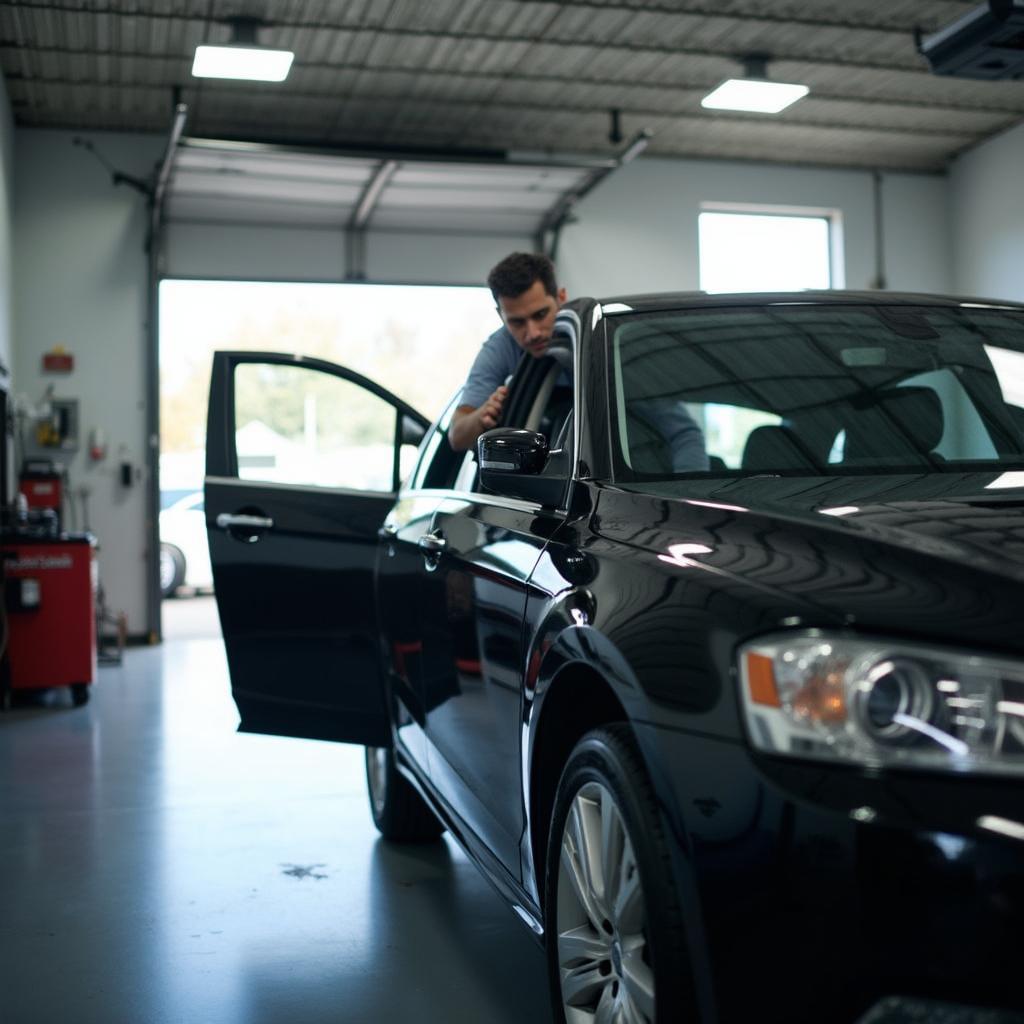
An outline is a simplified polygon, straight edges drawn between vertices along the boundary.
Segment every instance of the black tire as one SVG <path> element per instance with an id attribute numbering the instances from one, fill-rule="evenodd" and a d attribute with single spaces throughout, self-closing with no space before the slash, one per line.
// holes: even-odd
<path id="1" fill-rule="evenodd" d="M 573 749 L 559 781 L 549 833 L 545 875 L 545 942 L 555 1022 L 563 1024 L 592 1019 L 600 1003 L 605 1019 L 684 1023 L 697 1020 L 680 900 L 676 890 L 666 838 L 653 791 L 629 727 L 617 723 L 586 734 Z M 562 857 L 563 842 L 578 854 L 585 837 L 581 825 L 585 822 L 624 837 L 607 845 L 608 854 L 591 845 L 591 855 L 600 859 L 602 880 L 591 886 L 582 873 L 575 885 Z M 615 894 L 604 883 L 605 876 L 615 878 Z M 564 860 L 576 864 L 572 852 Z"/>
<path id="2" fill-rule="evenodd" d="M 186 570 L 186 561 L 184 555 L 177 546 L 161 541 L 159 569 L 161 596 L 165 598 L 172 596 L 179 587 L 184 583 Z"/>
<path id="3" fill-rule="evenodd" d="M 90 700 L 90 688 L 88 684 L 82 683 L 74 683 L 70 687 L 72 702 L 73 706 L 78 707 L 85 705 Z"/>
<path id="4" fill-rule="evenodd" d="M 423 842 L 435 840 L 445 831 L 444 827 L 409 781 L 396 769 L 393 749 L 380 747 L 365 747 L 367 785 L 371 814 L 375 825 L 385 839 L 403 842 Z"/>

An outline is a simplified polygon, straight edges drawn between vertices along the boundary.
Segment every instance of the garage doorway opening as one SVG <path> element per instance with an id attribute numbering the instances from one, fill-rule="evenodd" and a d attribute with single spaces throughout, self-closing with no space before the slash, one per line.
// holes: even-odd
<path id="1" fill-rule="evenodd" d="M 436 416 L 463 380 L 483 340 L 499 325 L 490 293 L 485 287 L 282 283 L 166 279 L 160 283 L 159 300 L 161 590 L 165 596 L 188 597 L 208 595 L 212 589 L 202 492 L 205 461 L 205 432 L 212 354 L 218 349 L 286 352 L 318 357 L 353 369 L 387 388 L 429 418 Z M 176 622 L 189 632 L 207 628 L 179 603 L 164 608 L 164 635 L 179 635 Z M 284 449 L 291 441 L 275 437 L 269 426 L 254 421 L 253 429 L 271 449 L 276 442 Z"/>

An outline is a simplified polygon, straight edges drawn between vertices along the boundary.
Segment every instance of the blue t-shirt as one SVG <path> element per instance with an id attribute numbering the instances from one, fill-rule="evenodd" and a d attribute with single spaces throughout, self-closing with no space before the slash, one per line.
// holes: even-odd
<path id="1" fill-rule="evenodd" d="M 463 405 L 479 408 L 498 386 L 502 385 L 510 375 L 514 373 L 523 354 L 522 350 L 506 327 L 502 326 L 485 340 L 469 372 L 459 403 Z"/>
<path id="2" fill-rule="evenodd" d="M 662 438 L 674 473 L 708 470 L 709 464 L 703 432 L 681 400 L 669 397 L 638 400 L 629 403 L 629 411 L 645 422 Z"/>
<path id="3" fill-rule="evenodd" d="M 504 325 L 485 340 L 472 366 L 462 393 L 460 404 L 477 408 L 501 385 L 515 372 L 524 352 Z M 569 303 L 557 312 L 552 329 L 552 337 L 560 336 L 575 345 L 580 331 L 580 319 L 573 303 Z M 571 386 L 572 382 L 569 371 L 564 369 L 557 382 L 564 386 Z"/>

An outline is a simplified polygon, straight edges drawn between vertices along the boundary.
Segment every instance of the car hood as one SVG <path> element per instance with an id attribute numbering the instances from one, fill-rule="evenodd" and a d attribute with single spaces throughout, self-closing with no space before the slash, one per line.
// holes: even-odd
<path id="1" fill-rule="evenodd" d="M 1024 561 L 1024 474 L 928 474 L 905 476 L 809 478 L 757 477 L 735 480 L 667 481 L 619 491 L 616 500 L 607 492 L 600 497 L 594 524 L 604 535 L 645 548 L 667 566 L 677 564 L 680 570 L 701 568 L 773 595 L 780 613 L 934 636 L 957 637 L 964 643 L 984 638 L 1003 646 L 1020 644 L 1019 603 Z"/>

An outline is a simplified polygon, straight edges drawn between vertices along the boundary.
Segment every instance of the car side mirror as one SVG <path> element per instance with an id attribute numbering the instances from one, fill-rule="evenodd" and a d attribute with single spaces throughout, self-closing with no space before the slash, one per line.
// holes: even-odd
<path id="1" fill-rule="evenodd" d="M 483 433 L 478 440 L 478 460 L 481 473 L 500 474 L 523 474 L 536 475 L 543 471 L 548 455 L 548 442 L 543 434 L 533 431 L 509 428 L 496 428 Z"/>
<path id="2" fill-rule="evenodd" d="M 539 432 L 509 428 L 496 428 L 482 434 L 477 440 L 477 448 L 480 484 L 484 490 L 504 496 L 535 502 L 543 506 L 557 507 L 564 498 L 567 482 L 563 476 L 541 476 L 548 463 L 549 449 L 547 438 Z"/>

